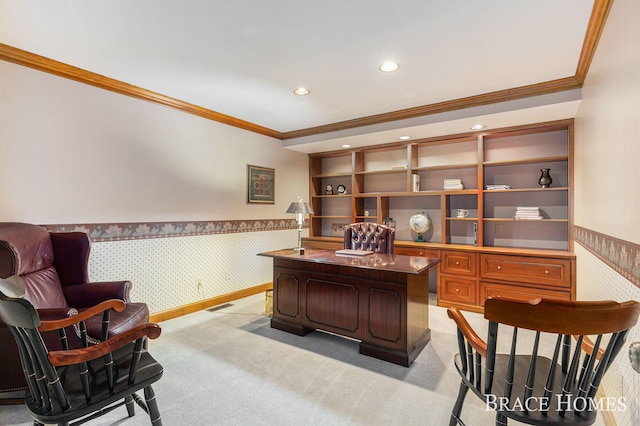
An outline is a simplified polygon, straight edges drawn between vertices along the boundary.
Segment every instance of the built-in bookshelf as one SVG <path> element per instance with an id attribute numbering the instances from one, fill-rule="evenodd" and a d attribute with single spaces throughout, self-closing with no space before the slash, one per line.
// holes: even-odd
<path id="1" fill-rule="evenodd" d="M 387 218 L 392 218 L 396 226 L 396 240 L 413 242 L 418 236 L 410 229 L 409 218 L 415 213 L 424 212 L 431 218 L 432 229 L 422 237 L 426 242 L 484 247 L 504 247 L 570 251 L 572 192 L 571 186 L 572 122 L 568 120 L 490 131 L 360 149 L 310 155 L 311 202 L 315 212 L 310 218 L 310 237 L 336 237 L 341 225 L 361 221 L 383 222 Z M 516 218 L 517 207 L 539 207 L 540 219 L 531 220 Z M 549 169 L 553 181 L 549 188 L 543 188 L 537 183 L 544 168 Z M 446 188 L 445 182 L 459 182 L 462 187 Z M 347 193 L 337 193 L 341 184 Z M 416 179 L 420 181 L 419 188 L 413 187 Z"/>
<path id="2" fill-rule="evenodd" d="M 395 253 L 414 256 L 438 257 L 442 259 L 435 276 L 430 277 L 430 290 L 437 292 L 438 304 L 481 312 L 487 297 L 505 297 L 529 300 L 538 297 L 575 299 L 575 256 L 572 252 L 573 206 L 573 120 L 551 122 L 358 149 L 310 155 L 310 195 L 315 214 L 310 217 L 310 236 L 304 240 L 307 247 L 336 249 L 343 245 L 343 224 L 364 221 L 383 222 L 392 217 L 396 230 Z M 432 226 L 419 242 L 409 225 L 410 216 L 423 212 L 431 218 Z M 549 169 L 552 182 L 548 188 L 539 185 L 542 169 Z M 338 185 L 343 185 L 346 193 L 337 194 Z M 334 190 L 332 194 L 325 193 L 328 186 Z"/>

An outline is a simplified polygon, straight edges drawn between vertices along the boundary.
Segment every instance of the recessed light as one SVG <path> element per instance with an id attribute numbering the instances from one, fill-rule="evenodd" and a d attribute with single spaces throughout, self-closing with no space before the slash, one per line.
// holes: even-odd
<path id="1" fill-rule="evenodd" d="M 480 124 L 476 124 L 471 127 L 472 130 L 481 130 L 486 128 L 486 125 Z"/>
<path id="2" fill-rule="evenodd" d="M 411 139 L 411 136 L 405 135 L 403 136 L 401 136 L 397 139 L 402 140 L 407 140 Z"/>
<path id="3" fill-rule="evenodd" d="M 344 148 L 349 148 L 353 146 L 350 144 L 342 144 L 341 147 Z"/>
<path id="4" fill-rule="evenodd" d="M 304 96 L 310 94 L 310 92 L 307 88 L 301 87 L 294 90 L 295 95 Z"/>
<path id="5" fill-rule="evenodd" d="M 400 66 L 396 63 L 392 62 L 386 62 L 382 64 L 379 69 L 383 72 L 391 72 L 396 71 L 399 67 Z"/>

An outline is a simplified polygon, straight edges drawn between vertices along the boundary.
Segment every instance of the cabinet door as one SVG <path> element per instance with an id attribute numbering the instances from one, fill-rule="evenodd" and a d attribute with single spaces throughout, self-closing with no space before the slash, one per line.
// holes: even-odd
<path id="1" fill-rule="evenodd" d="M 280 268 L 274 268 L 274 299 L 275 303 L 273 315 L 274 318 L 279 318 L 298 323 L 302 322 L 302 311 L 300 303 L 302 288 L 302 284 L 296 271 Z"/>
<path id="2" fill-rule="evenodd" d="M 363 305 L 363 313 L 365 317 L 362 322 L 364 327 L 362 341 L 400 350 L 406 350 L 407 334 L 407 315 L 406 288 L 382 283 L 376 283 L 369 286 L 362 286 Z"/>

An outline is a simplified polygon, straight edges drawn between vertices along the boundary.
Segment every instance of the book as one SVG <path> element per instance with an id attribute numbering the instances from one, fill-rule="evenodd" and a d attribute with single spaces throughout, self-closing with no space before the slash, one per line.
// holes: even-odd
<path id="1" fill-rule="evenodd" d="M 464 186 L 461 179 L 457 178 L 447 178 L 449 179 L 444 179 L 443 188 L 445 190 L 460 190 L 464 189 Z"/>
<path id="2" fill-rule="evenodd" d="M 543 218 L 540 214 L 540 207 L 518 206 L 516 208 L 515 219 L 532 220 L 539 220 Z"/>
<path id="3" fill-rule="evenodd" d="M 510 185 L 504 184 L 490 184 L 486 185 L 486 187 L 487 190 L 509 190 L 511 189 Z"/>
<path id="4" fill-rule="evenodd" d="M 373 252 L 371 251 L 366 250 L 348 249 L 344 249 L 340 250 L 336 250 L 335 254 L 341 256 L 365 256 L 373 254 Z"/>

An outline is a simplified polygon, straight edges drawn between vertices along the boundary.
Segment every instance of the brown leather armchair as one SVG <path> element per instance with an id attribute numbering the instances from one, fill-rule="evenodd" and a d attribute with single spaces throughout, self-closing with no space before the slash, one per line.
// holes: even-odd
<path id="1" fill-rule="evenodd" d="M 0 279 L 19 274 L 26 283 L 26 298 L 36 308 L 42 319 L 60 319 L 74 314 L 109 299 L 121 299 L 127 304 L 123 312 L 114 312 L 111 316 L 109 327 L 109 336 L 121 334 L 139 325 L 147 323 L 149 319 L 149 311 L 146 303 L 131 303 L 130 292 L 132 285 L 130 281 L 99 282 L 89 283 L 88 264 L 90 249 L 90 241 L 87 234 L 80 232 L 51 233 L 39 226 L 25 223 L 0 223 Z M 0 345 L 4 348 L 0 352 L 0 399 L 4 403 L 20 402 L 27 387 L 15 342 L 8 328 L 0 320 Z M 101 316 L 96 316 L 86 321 L 89 343 L 94 343 L 101 339 Z M 79 348 L 85 346 L 76 332 L 68 333 L 70 348 Z M 46 343 L 55 349 L 59 347 L 58 336 L 45 336 Z"/>
<path id="2" fill-rule="evenodd" d="M 344 248 L 349 249 L 366 250 L 380 253 L 393 254 L 394 247 L 395 229 L 383 225 L 371 222 L 361 222 L 344 226 Z"/>

